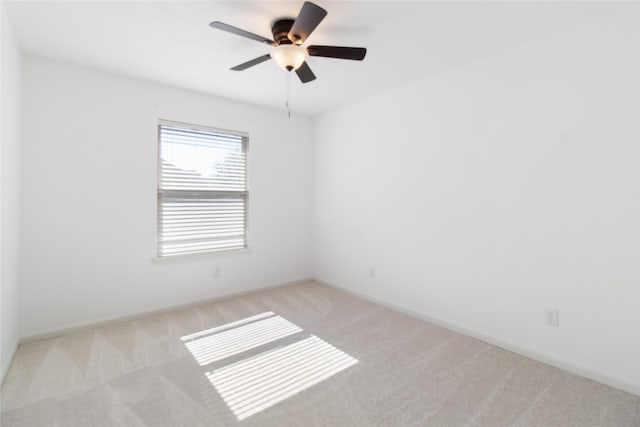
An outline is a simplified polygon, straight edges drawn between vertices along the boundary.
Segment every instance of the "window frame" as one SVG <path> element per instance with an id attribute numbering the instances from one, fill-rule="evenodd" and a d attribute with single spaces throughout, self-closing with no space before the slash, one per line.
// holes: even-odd
<path id="1" fill-rule="evenodd" d="M 249 196 L 250 192 L 249 183 L 249 133 L 241 131 L 227 129 L 163 119 L 159 119 L 157 123 L 156 148 L 157 148 L 156 163 L 157 168 L 156 185 L 156 260 L 176 259 L 195 256 L 205 256 L 217 253 L 241 252 L 249 250 Z M 162 168 L 161 131 L 163 126 L 167 126 L 199 132 L 223 134 L 242 138 L 242 150 L 245 160 L 244 177 L 245 191 L 231 190 L 162 190 Z M 197 194 L 218 195 L 225 197 L 236 195 L 242 195 L 244 199 L 244 243 L 242 247 L 215 249 L 196 252 L 190 252 L 168 255 L 161 255 L 161 206 L 163 193 L 168 194 Z"/>

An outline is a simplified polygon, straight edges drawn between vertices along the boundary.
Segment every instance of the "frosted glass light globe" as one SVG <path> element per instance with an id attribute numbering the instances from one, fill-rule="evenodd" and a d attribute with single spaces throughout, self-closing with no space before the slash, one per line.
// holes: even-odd
<path id="1" fill-rule="evenodd" d="M 286 70 L 296 70 L 300 68 L 308 56 L 306 49 L 296 45 L 290 44 L 286 44 L 284 45 L 280 45 L 273 48 L 270 54 L 271 56 L 279 66 Z"/>

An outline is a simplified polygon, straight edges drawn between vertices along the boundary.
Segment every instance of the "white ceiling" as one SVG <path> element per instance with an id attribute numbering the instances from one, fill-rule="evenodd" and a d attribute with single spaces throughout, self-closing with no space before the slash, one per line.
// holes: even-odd
<path id="1" fill-rule="evenodd" d="M 278 108 L 284 108 L 287 73 L 269 61 L 242 72 L 230 71 L 230 67 L 269 52 L 268 46 L 209 27 L 208 22 L 218 20 L 270 38 L 271 22 L 282 17 L 296 17 L 303 1 L 237 1 L 5 1 L 9 15 L 22 48 L 26 53 L 69 61 L 144 79 L 220 96 Z M 521 2 L 333 1 L 317 0 L 316 3 L 328 10 L 328 14 L 306 43 L 368 47 L 367 58 L 362 62 L 312 57 L 307 61 L 318 79 L 303 86 L 292 74 L 292 104 L 294 111 L 317 114 L 356 100 L 518 44 L 596 14 L 602 14 L 618 6 L 612 2 Z"/>

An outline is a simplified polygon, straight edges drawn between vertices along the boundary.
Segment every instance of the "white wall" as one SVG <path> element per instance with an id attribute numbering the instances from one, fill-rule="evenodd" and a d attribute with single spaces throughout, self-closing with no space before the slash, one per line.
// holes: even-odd
<path id="1" fill-rule="evenodd" d="M 20 137 L 20 121 L 21 55 L 9 20 L 4 9 L 5 5 L 0 3 L 1 35 L 1 46 L 0 46 L 2 70 L 0 76 L 0 227 L 0 383 L 4 377 L 10 364 L 17 345 L 19 336 L 18 321 L 18 249 L 19 245 L 18 234 L 19 211 Z"/>
<path id="2" fill-rule="evenodd" d="M 638 153 L 639 127 L 638 4 L 630 4 L 612 15 L 604 16 L 480 61 L 401 87 L 320 117 L 315 124 L 314 225 L 314 277 L 329 283 L 443 323 L 582 374 L 640 393 L 640 305 L 638 267 Z M 543 324 L 544 307 L 559 308 L 560 328 Z M 369 278 L 369 267 L 375 267 L 375 278 Z"/>
<path id="3" fill-rule="evenodd" d="M 307 138 L 311 130 L 310 119 L 302 117 L 287 118 L 286 112 L 257 107 L 37 58 L 25 57 L 24 64 L 22 243 L 21 252 L 21 334 L 26 336 L 138 313 L 310 277 L 310 215 L 311 145 Z M 159 118 L 250 133 L 249 150 L 249 251 L 220 253 L 154 262 L 156 229 L 157 124 Z M 213 277 L 216 266 L 220 269 L 219 278 Z"/>

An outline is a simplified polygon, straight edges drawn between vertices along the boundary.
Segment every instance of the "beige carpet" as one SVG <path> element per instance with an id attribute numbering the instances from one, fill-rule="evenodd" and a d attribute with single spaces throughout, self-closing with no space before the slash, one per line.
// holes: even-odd
<path id="1" fill-rule="evenodd" d="M 320 285 L 311 283 L 263 291 L 247 296 L 103 327 L 20 346 L 2 390 L 2 426 L 216 426 L 220 425 L 291 426 L 640 426 L 640 398 L 562 371 Z"/>

